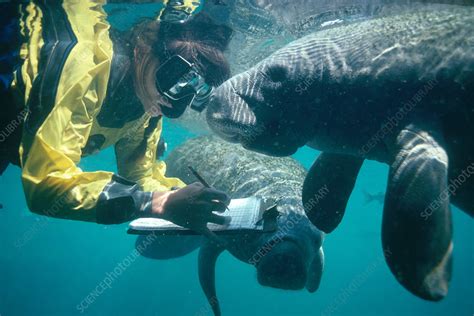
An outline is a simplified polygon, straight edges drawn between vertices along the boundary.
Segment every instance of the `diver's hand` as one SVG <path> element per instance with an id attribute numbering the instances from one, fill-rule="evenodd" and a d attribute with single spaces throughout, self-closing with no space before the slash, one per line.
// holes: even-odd
<path id="1" fill-rule="evenodd" d="M 215 235 L 207 227 L 207 223 L 214 223 L 222 225 L 228 223 L 228 218 L 212 213 L 217 212 L 221 213 L 225 211 L 226 207 L 230 202 L 230 198 L 223 192 L 212 188 L 208 188 L 197 182 L 175 191 L 165 192 L 155 192 L 153 196 L 152 207 L 152 214 L 157 217 L 170 221 L 180 226 L 188 228 L 203 234 L 221 244 L 221 240 L 217 241 Z"/>

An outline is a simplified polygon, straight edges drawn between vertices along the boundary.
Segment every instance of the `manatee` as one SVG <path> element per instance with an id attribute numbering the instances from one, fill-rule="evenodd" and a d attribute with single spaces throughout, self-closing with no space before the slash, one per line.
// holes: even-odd
<path id="1" fill-rule="evenodd" d="M 201 237 L 192 235 L 193 236 L 160 236 L 149 242 L 146 235 L 139 235 L 135 244 L 136 248 L 142 256 L 152 259 L 159 260 L 166 260 L 178 258 L 186 255 L 194 251 L 200 247 L 201 243 Z M 145 243 L 146 247 L 142 247 Z"/>
<path id="2" fill-rule="evenodd" d="M 204 10 L 214 18 L 231 26 L 235 32 L 229 48 L 228 55 L 231 65 L 232 71 L 236 73 L 251 67 L 277 49 L 300 37 L 319 29 L 345 22 L 369 17 L 379 12 L 383 7 L 384 0 L 262 0 L 228 0 L 225 7 L 208 5 L 204 6 Z M 406 2 L 410 0 L 397 0 L 395 2 Z"/>
<path id="3" fill-rule="evenodd" d="M 310 292 L 314 292 L 318 289 L 322 275 L 324 260 L 322 245 L 323 233 L 314 227 L 305 215 L 301 199 L 301 186 L 306 174 L 305 169 L 293 158 L 276 158 L 258 154 L 244 149 L 237 145 L 225 142 L 214 136 L 204 136 L 189 140 L 171 152 L 167 160 L 167 175 L 180 178 L 188 184 L 197 180 L 188 172 L 187 166 L 193 166 L 211 186 L 229 193 L 232 198 L 240 198 L 258 195 L 268 201 L 274 201 L 277 205 L 280 215 L 277 219 L 277 230 L 271 233 L 245 234 L 222 236 L 226 241 L 226 249 L 208 241 L 202 244 L 199 255 L 199 276 L 201 284 L 215 315 L 221 315 L 215 287 L 215 267 L 217 258 L 224 250 L 228 250 L 237 259 L 256 267 L 258 281 L 260 285 L 289 290 L 299 290 L 305 288 Z M 326 192 L 321 190 L 321 200 Z"/>
<path id="4" fill-rule="evenodd" d="M 412 293 L 423 299 L 437 301 L 446 296 L 452 271 L 452 225 L 450 202 L 473 217 L 474 213 L 474 78 L 474 8 L 470 6 L 428 5 L 394 14 L 316 32 L 291 43 L 248 70 L 231 78 L 216 90 L 207 110 L 207 119 L 211 128 L 225 140 L 242 144 L 245 148 L 273 156 L 291 156 L 300 146 L 308 145 L 321 151 L 307 175 L 303 187 L 303 205 L 323 186 L 329 187 L 329 195 L 315 206 L 305 208 L 307 216 L 317 228 L 327 233 L 333 231 L 341 221 L 364 159 L 375 160 L 389 165 L 390 169 L 384 204 L 382 227 L 382 243 L 387 264 L 399 283 Z"/>

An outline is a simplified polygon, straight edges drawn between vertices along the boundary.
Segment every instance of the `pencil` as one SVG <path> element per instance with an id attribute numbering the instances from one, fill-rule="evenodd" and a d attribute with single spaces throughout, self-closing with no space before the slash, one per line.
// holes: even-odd
<path id="1" fill-rule="evenodd" d="M 208 188 L 212 188 L 211 187 L 204 179 L 192 166 L 188 166 L 188 167 L 191 172 L 198 180 L 201 183 L 206 187 Z M 223 203 L 224 202 L 218 201 L 218 203 L 225 205 L 227 211 L 228 210 L 229 210 L 228 206 Z"/>
<path id="2" fill-rule="evenodd" d="M 212 188 L 211 187 L 200 175 L 192 166 L 188 166 L 189 169 L 192 173 L 198 180 L 201 183 L 206 187 L 208 188 Z"/>

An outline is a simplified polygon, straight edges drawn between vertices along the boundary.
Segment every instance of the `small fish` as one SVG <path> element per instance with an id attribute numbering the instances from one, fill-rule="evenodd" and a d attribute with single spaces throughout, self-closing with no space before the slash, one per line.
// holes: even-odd
<path id="1" fill-rule="evenodd" d="M 382 191 L 374 194 L 372 194 L 366 191 L 364 191 L 365 200 L 365 204 L 370 204 L 370 203 L 375 201 L 379 203 L 379 204 L 383 204 L 385 199 L 385 193 L 383 192 Z"/>
<path id="2" fill-rule="evenodd" d="M 0 209 L 1 209 L 5 208 L 2 206 L 4 205 L 0 203 Z"/>

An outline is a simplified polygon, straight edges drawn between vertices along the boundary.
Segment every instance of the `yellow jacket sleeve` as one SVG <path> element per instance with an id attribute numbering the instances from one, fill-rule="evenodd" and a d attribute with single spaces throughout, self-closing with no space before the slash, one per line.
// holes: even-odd
<path id="1" fill-rule="evenodd" d="M 170 178 L 165 176 L 166 170 L 166 164 L 162 161 L 156 161 L 157 149 L 161 134 L 162 128 L 162 119 L 152 118 L 145 124 L 138 124 L 136 129 L 132 129 L 133 133 L 122 139 L 116 144 L 115 148 L 119 175 L 131 181 L 138 183 L 141 189 L 148 192 L 161 191 L 169 190 L 174 187 L 182 187 L 186 185 L 180 180 L 176 178 Z"/>
<path id="2" fill-rule="evenodd" d="M 108 34 L 109 26 L 105 21 L 105 15 L 100 6 L 93 6 L 87 1 L 64 1 L 60 10 L 44 12 L 52 6 L 46 6 L 41 9 L 37 8 L 39 18 L 44 17 L 39 26 L 43 25 L 45 38 L 37 40 L 44 43 L 39 69 L 28 68 L 34 56 L 26 54 L 26 61 L 22 73 L 33 85 L 27 92 L 26 99 L 30 108 L 26 121 L 20 152 L 22 159 L 22 179 L 28 205 L 32 211 L 54 217 L 91 221 L 96 221 L 96 205 L 103 188 L 111 181 L 113 174 L 106 172 L 84 172 L 76 166 L 81 157 L 81 151 L 89 137 L 94 115 L 99 111 L 105 97 L 110 70 L 112 55 L 112 45 Z M 72 41 L 65 40 L 60 36 L 54 39 L 56 33 L 48 32 L 47 28 L 53 29 L 55 24 L 63 21 L 53 15 L 62 13 L 67 18 L 69 30 Z M 56 85 L 49 80 L 55 76 L 51 73 L 62 63 Z M 56 93 L 51 99 L 51 104 L 47 104 L 48 97 L 51 93 L 52 89 L 56 89 Z M 38 46 L 31 37 L 29 47 Z"/>

